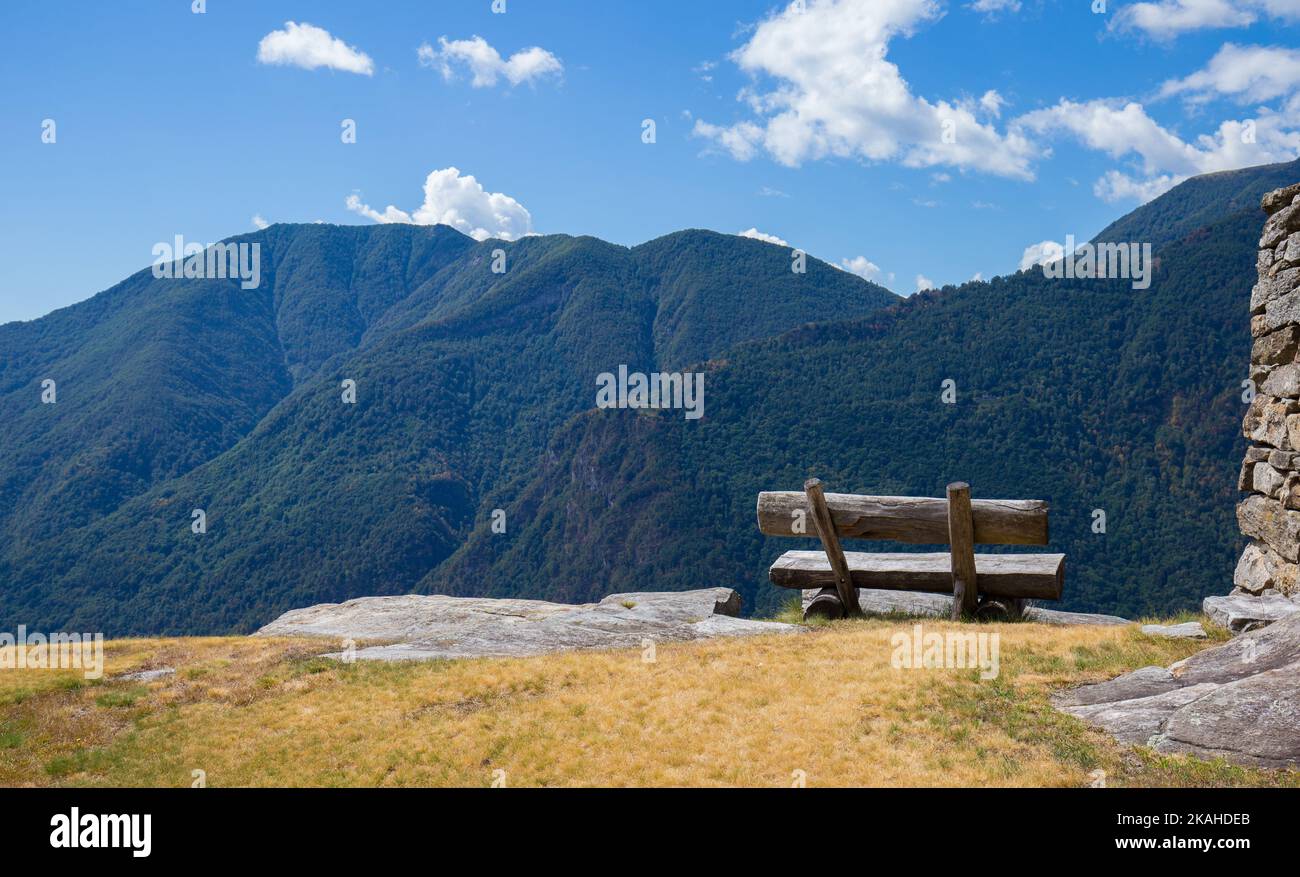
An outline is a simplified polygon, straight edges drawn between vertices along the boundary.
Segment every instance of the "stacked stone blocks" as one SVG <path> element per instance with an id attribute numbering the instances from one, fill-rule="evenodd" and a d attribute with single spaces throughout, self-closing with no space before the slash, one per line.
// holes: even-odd
<path id="1" fill-rule="evenodd" d="M 1234 575 L 1235 593 L 1300 595 L 1300 183 L 1265 195 L 1263 207 L 1268 216 L 1260 242 L 1257 263 L 1258 281 L 1253 290 L 1250 305 L 1253 342 L 1250 377 L 1255 393 L 1242 427 L 1245 435 L 1252 443 L 1246 452 L 1238 487 L 1249 494 L 1238 506 L 1237 515 L 1241 531 L 1252 540 L 1242 555 Z"/>

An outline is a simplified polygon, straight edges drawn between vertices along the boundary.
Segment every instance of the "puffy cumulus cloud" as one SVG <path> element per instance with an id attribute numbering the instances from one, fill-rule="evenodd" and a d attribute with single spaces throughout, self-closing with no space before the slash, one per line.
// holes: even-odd
<path id="1" fill-rule="evenodd" d="M 1117 170 L 1110 171 L 1095 184 L 1094 193 L 1106 200 L 1133 198 L 1148 200 L 1192 175 L 1289 160 L 1300 150 L 1300 132 L 1290 126 L 1285 117 L 1263 108 L 1255 119 L 1223 121 L 1213 134 L 1204 134 L 1189 143 L 1158 124 L 1139 103 L 1103 100 L 1076 102 L 1062 100 L 1054 106 L 1026 114 L 1017 120 L 1017 125 L 1039 133 L 1067 133 L 1091 149 L 1102 151 L 1115 159 L 1132 158 L 1140 166 L 1140 174 L 1133 175 Z"/>
<path id="2" fill-rule="evenodd" d="M 755 226 L 747 230 L 739 232 L 738 236 L 754 239 L 780 246 L 789 246 L 788 242 L 774 235 L 759 231 Z"/>
<path id="3" fill-rule="evenodd" d="M 1237 28 L 1250 26 L 1263 17 L 1291 20 L 1300 19 L 1300 0 L 1156 0 L 1128 4 L 1117 10 L 1111 24 L 1111 29 L 1136 30 L 1158 40 L 1169 40 L 1188 32 L 1203 29 Z"/>
<path id="4" fill-rule="evenodd" d="M 478 88 L 493 87 L 503 78 L 513 86 L 533 82 L 548 76 L 559 76 L 563 71 L 562 61 L 550 52 L 537 46 L 527 48 L 505 58 L 482 37 L 476 35 L 467 40 L 450 40 L 440 36 L 438 50 L 426 42 L 418 47 L 417 56 L 421 66 L 439 69 L 445 79 L 451 80 L 456 77 L 458 68 L 466 68 L 470 73 L 472 86 Z"/>
<path id="5" fill-rule="evenodd" d="M 269 223 L 259 214 L 256 214 L 252 217 L 251 222 L 255 229 L 262 230 L 269 227 Z"/>
<path id="6" fill-rule="evenodd" d="M 909 167 L 950 166 L 975 169 L 1006 177 L 1030 179 L 1034 148 L 1017 132 L 1000 132 L 985 119 L 1001 108 L 1000 98 L 932 101 L 914 94 L 896 65 L 886 59 L 890 41 L 942 16 L 942 6 L 935 0 L 809 0 L 802 12 L 795 3 L 759 22 L 748 42 L 729 57 L 756 82 L 740 94 L 755 117 L 726 126 L 698 119 L 693 132 L 743 162 L 764 153 L 788 167 L 828 157 L 900 162 Z M 765 77 L 776 84 L 766 91 L 758 83 Z"/>
<path id="7" fill-rule="evenodd" d="M 928 278 L 923 275 L 919 274 L 915 278 L 916 292 L 920 292 L 935 289 L 934 283 Z"/>
<path id="8" fill-rule="evenodd" d="M 1018 268 L 1022 271 L 1038 266 L 1061 260 L 1065 256 L 1063 245 L 1055 241 L 1045 240 L 1025 248 Z"/>
<path id="9" fill-rule="evenodd" d="M 857 257 L 842 259 L 838 267 L 848 272 L 859 276 L 868 281 L 879 283 L 884 279 L 884 274 L 880 267 L 862 255 Z M 889 275 L 889 280 L 893 280 L 893 275 Z"/>
<path id="10" fill-rule="evenodd" d="M 295 66 L 310 70 L 325 68 L 369 76 L 373 74 L 373 61 L 366 53 L 348 45 L 325 30 L 310 24 L 287 21 L 283 30 L 275 30 L 263 37 L 258 46 L 257 61 L 262 64 Z"/>
<path id="11" fill-rule="evenodd" d="M 1165 82 L 1160 91 L 1160 97 L 1182 96 L 1193 103 L 1203 103 L 1225 95 L 1242 103 L 1263 102 L 1294 93 L 1300 84 L 1300 50 L 1279 47 L 1243 46 L 1227 43 L 1217 52 L 1204 68 L 1184 78 Z"/>
<path id="12" fill-rule="evenodd" d="M 425 182 L 423 204 L 411 214 L 391 205 L 381 212 L 362 202 L 358 195 L 350 195 L 346 200 L 348 210 L 380 223 L 410 223 L 422 225 L 446 224 L 480 241 L 489 239 L 516 240 L 534 233 L 531 214 L 517 200 L 505 194 L 488 192 L 472 175 L 463 175 L 455 166 L 429 173 Z"/>

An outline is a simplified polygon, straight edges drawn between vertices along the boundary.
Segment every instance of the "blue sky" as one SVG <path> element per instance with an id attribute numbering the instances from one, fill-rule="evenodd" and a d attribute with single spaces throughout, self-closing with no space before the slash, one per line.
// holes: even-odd
<path id="1" fill-rule="evenodd" d="M 1294 48 L 1300 0 L 1112 0 L 1097 14 L 1091 0 L 809 0 L 802 5 L 744 0 L 639 3 L 605 0 L 507 0 L 504 15 L 488 0 L 361 3 L 212 0 L 196 15 L 189 0 L 68 3 L 7 0 L 0 11 L 0 164 L 5 168 L 0 224 L 0 321 L 31 319 L 94 294 L 151 263 L 153 245 L 177 236 L 206 243 L 253 229 L 255 216 L 269 222 L 451 221 L 479 234 L 586 233 L 629 246 L 687 226 L 737 233 L 752 228 L 909 294 L 926 281 L 939 285 L 1015 271 L 1027 247 L 1073 235 L 1081 240 L 1188 174 L 1290 159 L 1300 153 L 1300 52 Z M 356 120 L 356 143 L 341 142 L 343 119 Z M 655 143 L 642 142 L 645 119 L 656 120 Z M 54 120 L 55 143 L 41 140 L 46 119 Z"/>

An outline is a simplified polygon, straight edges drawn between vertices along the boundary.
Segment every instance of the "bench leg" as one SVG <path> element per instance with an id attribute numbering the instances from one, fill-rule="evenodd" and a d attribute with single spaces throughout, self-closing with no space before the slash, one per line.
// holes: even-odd
<path id="1" fill-rule="evenodd" d="M 856 618 L 862 615 L 857 596 L 857 589 L 853 587 L 850 572 L 836 533 L 832 517 L 824 497 L 824 489 L 819 479 L 814 478 L 805 482 L 805 493 L 807 504 L 836 581 L 836 590 L 847 617 Z"/>
<path id="2" fill-rule="evenodd" d="M 973 517 L 971 507 L 970 486 L 962 481 L 948 485 L 947 489 L 949 536 L 954 597 L 952 616 L 954 620 L 975 615 L 978 604 L 978 590 L 974 551 Z"/>
<path id="3" fill-rule="evenodd" d="M 964 581 L 957 579 L 954 582 L 954 591 L 950 617 L 952 621 L 960 621 L 963 616 L 966 588 Z"/>

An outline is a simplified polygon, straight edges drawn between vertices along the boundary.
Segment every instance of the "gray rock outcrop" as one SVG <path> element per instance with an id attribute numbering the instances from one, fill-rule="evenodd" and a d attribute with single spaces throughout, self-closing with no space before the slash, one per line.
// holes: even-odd
<path id="1" fill-rule="evenodd" d="M 1188 622 L 1183 624 L 1171 625 L 1144 625 L 1141 629 L 1145 635 L 1177 639 L 1202 639 L 1207 638 L 1207 633 L 1199 622 Z"/>
<path id="2" fill-rule="evenodd" d="M 1275 622 L 1292 614 L 1300 613 L 1300 604 L 1278 594 L 1252 595 L 1234 594 L 1229 596 L 1218 596 L 1206 598 L 1203 602 L 1203 612 L 1215 623 L 1235 633 L 1246 632 Z"/>
<path id="3" fill-rule="evenodd" d="M 531 600 L 424 596 L 372 597 L 290 611 L 258 631 L 256 636 L 305 636 L 380 643 L 355 650 L 357 659 L 384 660 L 531 656 L 571 650 L 642 648 L 646 639 L 658 644 L 720 637 L 799 632 L 798 626 L 737 618 L 741 597 L 731 588 L 716 588 L 684 592 L 617 594 L 594 604 L 570 605 Z"/>
<path id="4" fill-rule="evenodd" d="M 1267 627 L 1252 631 L 1165 668 L 1148 667 L 1107 682 L 1066 691 L 1053 698 L 1056 707 L 1107 731 L 1123 742 L 1146 745 L 1161 753 L 1183 753 L 1208 758 L 1221 757 L 1239 764 L 1267 768 L 1300 767 L 1300 614 L 1291 614 Z"/>
<path id="5" fill-rule="evenodd" d="M 950 618 L 951 613 L 952 595 L 873 589 L 859 589 L 859 604 L 865 616 L 900 615 L 922 617 Z M 1025 610 L 1025 619 L 1033 622 L 1051 624 L 1108 625 L 1122 625 L 1132 623 L 1127 619 L 1110 615 L 1070 612 L 1032 606 Z M 805 610 L 819 591 L 811 589 L 803 591 L 803 606 Z"/>

